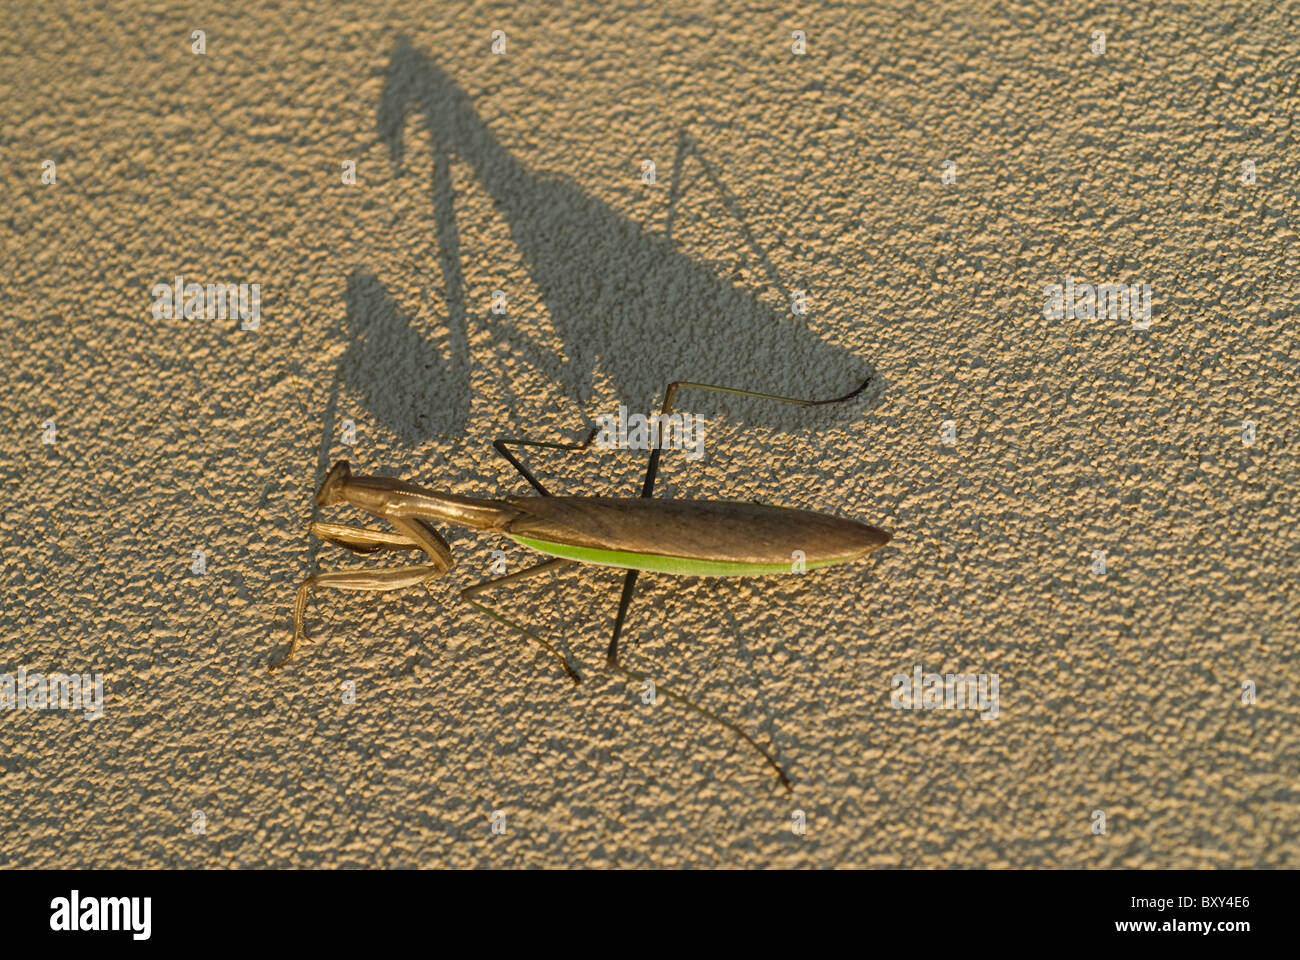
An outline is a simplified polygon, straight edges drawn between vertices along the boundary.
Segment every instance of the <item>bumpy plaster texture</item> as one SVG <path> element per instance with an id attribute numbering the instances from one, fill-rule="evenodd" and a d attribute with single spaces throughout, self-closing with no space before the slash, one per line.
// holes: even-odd
<path id="1" fill-rule="evenodd" d="M 0 165 L 6 178 L 0 306 L 5 350 L 0 670 L 103 672 L 104 718 L 28 710 L 0 714 L 0 866 L 1297 866 L 1297 598 L 1297 75 L 1293 13 L 1269 4 L 499 4 L 319 3 L 200 8 L 21 5 L 0 36 Z M 500 601 L 560 641 L 587 679 L 576 688 L 546 657 L 459 601 L 459 587 L 489 578 L 496 548 L 519 570 L 529 555 L 506 541 L 446 530 L 459 565 L 430 588 L 378 597 L 321 592 L 308 612 L 313 644 L 280 671 L 294 587 L 307 573 L 358 561 L 305 535 L 315 487 L 333 459 L 467 495 L 527 492 L 489 444 L 498 435 L 572 440 L 600 412 L 649 410 L 667 381 L 683 377 L 816 398 L 840 393 L 871 372 L 875 381 L 858 404 L 811 414 L 684 393 L 681 406 L 708 418 L 704 459 L 665 455 L 659 495 L 754 499 L 849 516 L 893 530 L 894 541 L 866 562 L 791 577 L 744 580 L 643 578 L 628 622 L 629 661 L 770 741 L 796 784 L 792 796 L 734 739 L 670 704 L 651 706 L 601 668 L 620 577 L 582 570 L 503 589 Z M 891 677 L 915 668 L 999 675 L 1000 716 L 891 707 Z M 180 276 L 197 283 L 260 283 L 260 321 L 154 318 L 152 288 Z M 1150 329 L 1122 318 L 1044 317 L 1044 285 L 1067 282 L 1151 285 Z M 534 456 L 546 482 L 572 493 L 634 495 L 644 453 Z"/>

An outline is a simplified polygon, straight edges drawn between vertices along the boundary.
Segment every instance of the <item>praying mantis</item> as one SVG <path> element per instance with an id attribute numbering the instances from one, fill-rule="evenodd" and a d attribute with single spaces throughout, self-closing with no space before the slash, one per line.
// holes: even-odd
<path id="1" fill-rule="evenodd" d="M 588 448 L 597 432 L 594 428 L 582 442 L 573 444 L 517 439 L 497 439 L 493 446 L 537 492 L 535 496 L 482 499 L 431 491 L 396 478 L 354 475 L 347 460 L 335 463 L 314 497 L 321 507 L 344 502 L 388 523 L 394 531 L 315 521 L 308 527 L 313 535 L 359 554 L 393 550 L 423 550 L 430 562 L 389 568 L 359 568 L 315 573 L 300 585 L 294 603 L 294 634 L 288 653 L 271 668 L 282 667 L 305 637 L 304 622 L 309 593 L 315 586 L 354 591 L 387 592 L 424 584 L 449 572 L 453 565 L 451 548 L 429 521 L 503 535 L 550 558 L 523 570 L 462 589 L 461 598 L 505 626 L 530 639 L 554 657 L 576 685 L 582 679 L 552 642 L 473 598 L 492 587 L 523 580 L 580 563 L 627 570 L 606 659 L 607 667 L 639 683 L 649 681 L 647 675 L 624 665 L 619 658 L 619 641 L 638 576 L 643 572 L 685 576 L 753 576 L 783 574 L 857 560 L 888 544 L 893 534 L 872 525 L 815 512 L 729 500 L 653 499 L 662 447 L 653 447 L 639 498 L 553 496 L 508 448 L 527 446 L 575 452 Z M 660 415 L 668 416 L 680 388 L 699 389 L 806 406 L 842 403 L 857 397 L 873 379 L 869 377 L 850 394 L 826 400 L 806 400 L 688 381 L 676 381 L 667 386 Z M 789 791 L 791 782 L 774 756 L 743 729 L 679 694 L 657 686 L 658 693 L 729 729 L 759 752 Z"/>

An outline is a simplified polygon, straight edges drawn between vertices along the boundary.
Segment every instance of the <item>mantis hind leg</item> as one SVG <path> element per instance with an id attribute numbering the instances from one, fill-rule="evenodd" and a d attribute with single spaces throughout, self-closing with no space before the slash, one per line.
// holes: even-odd
<path id="1" fill-rule="evenodd" d="M 860 385 L 845 395 L 823 400 L 811 400 L 761 393 L 735 388 L 688 381 L 674 381 L 667 386 L 661 414 L 670 414 L 679 388 L 689 388 L 713 391 L 804 406 L 818 406 L 849 401 L 862 393 L 873 378 L 869 375 Z M 787 790 L 792 789 L 790 781 L 777 761 L 747 733 L 735 725 L 673 691 L 658 688 L 658 692 L 706 718 L 727 728 L 751 745 L 774 770 Z M 629 570 L 626 576 L 606 661 L 610 667 L 637 681 L 645 681 L 650 679 L 645 675 L 622 666 L 618 659 L 618 643 L 639 570 Z M 651 450 L 641 494 L 642 499 L 652 497 L 662 449 L 656 447 Z"/>
<path id="2" fill-rule="evenodd" d="M 687 381 L 676 381 L 669 384 L 665 390 L 665 397 L 660 414 L 670 414 L 678 389 L 683 388 L 699 389 L 804 406 L 819 406 L 849 401 L 862 393 L 872 380 L 874 376 L 869 376 L 853 390 L 842 396 L 821 400 L 809 400 L 755 392 L 741 389 Z M 657 447 L 651 450 L 647 471 L 640 497 L 647 498 L 652 495 L 660 459 L 661 449 Z"/>
<path id="3" fill-rule="evenodd" d="M 687 698 L 654 683 L 655 691 L 708 719 L 719 724 L 738 736 L 756 750 L 776 773 L 787 790 L 792 790 L 791 782 L 776 759 L 751 736 L 739 727 Z M 614 626 L 613 635 L 607 653 L 607 663 L 609 667 L 638 682 L 652 681 L 647 675 L 623 666 L 618 660 L 618 643 L 630 604 L 639 570 L 628 570 L 626 575 Z"/>

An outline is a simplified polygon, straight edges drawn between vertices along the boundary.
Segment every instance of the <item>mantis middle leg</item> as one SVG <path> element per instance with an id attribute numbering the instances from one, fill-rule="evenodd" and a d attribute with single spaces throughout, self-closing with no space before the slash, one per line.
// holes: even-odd
<path id="1" fill-rule="evenodd" d="M 466 588 L 461 591 L 461 596 L 465 601 L 504 625 L 534 641 L 556 657 L 575 684 L 581 683 L 581 678 L 570 665 L 564 655 L 549 642 L 533 631 L 511 620 L 487 605 L 469 598 L 491 587 L 534 577 L 551 570 L 555 570 L 571 565 L 575 562 L 564 558 L 554 558 L 542 562 L 532 567 Z"/>
<path id="2" fill-rule="evenodd" d="M 524 464 L 506 449 L 507 445 L 518 446 L 527 446 L 576 452 L 588 449 L 596 435 L 598 428 L 593 427 L 584 440 L 576 444 L 504 438 L 495 440 L 493 444 L 495 450 L 513 466 L 542 497 L 554 496 L 538 481 Z"/>

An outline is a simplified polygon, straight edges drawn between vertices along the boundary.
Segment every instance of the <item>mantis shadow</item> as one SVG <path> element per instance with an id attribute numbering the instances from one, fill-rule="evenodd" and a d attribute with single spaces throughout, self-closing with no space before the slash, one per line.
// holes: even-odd
<path id="1" fill-rule="evenodd" d="M 470 408 L 468 306 L 450 158 L 465 161 L 507 225 L 563 347 L 560 352 L 538 342 L 522 322 L 484 321 L 488 336 L 553 379 L 587 414 L 597 368 L 612 380 L 619 400 L 632 412 L 656 410 L 669 381 L 692 380 L 809 399 L 840 395 L 876 374 L 868 362 L 818 337 L 800 315 L 777 310 L 675 248 L 671 205 L 663 234 L 651 232 L 565 179 L 530 170 L 503 145 L 483 121 L 468 94 L 434 60 L 401 37 L 386 67 L 377 113 L 378 134 L 398 169 L 405 155 L 404 128 L 413 110 L 428 132 L 433 158 L 431 200 L 447 316 L 436 344 L 415 333 L 374 275 L 354 272 L 348 283 L 349 350 L 340 373 L 365 400 L 372 414 L 410 439 L 464 434 Z M 827 408 L 800 409 L 743 398 L 696 395 L 685 408 L 717 410 L 784 431 L 831 422 L 845 415 Z M 759 267 L 787 297 L 770 261 L 746 226 L 738 204 L 685 132 L 678 143 L 669 204 L 682 195 L 681 166 L 695 157 L 737 221 Z M 862 400 L 879 402 L 878 380 Z M 396 393 L 423 384 L 404 398 Z"/>

